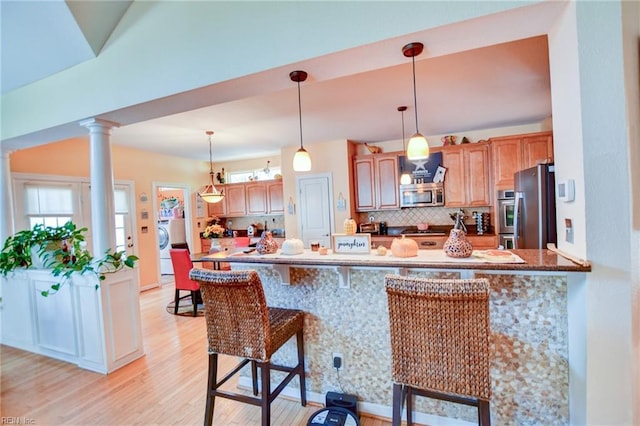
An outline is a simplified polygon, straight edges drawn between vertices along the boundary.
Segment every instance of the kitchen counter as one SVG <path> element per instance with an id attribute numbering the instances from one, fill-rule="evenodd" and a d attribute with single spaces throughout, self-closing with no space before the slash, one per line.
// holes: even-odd
<path id="1" fill-rule="evenodd" d="M 491 287 L 490 306 L 492 365 L 491 370 L 492 395 L 491 414 L 494 424 L 569 424 L 569 321 L 567 307 L 570 276 L 588 272 L 590 268 L 576 264 L 548 250 L 513 250 L 514 257 L 503 263 L 488 261 L 478 250 L 471 259 L 450 259 L 440 250 L 421 250 L 416 258 L 399 258 L 369 254 L 320 254 L 306 249 L 302 254 L 289 256 L 279 253 L 267 255 L 246 254 L 241 251 L 195 256 L 198 261 L 228 262 L 234 270 L 251 269 L 259 272 L 268 305 L 304 310 L 305 314 L 305 355 L 307 362 L 307 395 L 309 400 L 323 404 L 326 391 L 343 391 L 357 396 L 361 411 L 387 418 L 391 417 L 392 394 L 389 328 L 384 281 L 386 273 L 433 278 L 488 278 Z M 415 421 L 424 424 L 445 424 L 447 419 L 459 419 L 473 424 L 477 419 L 477 411 L 472 407 L 421 398 L 415 400 Z M 296 342 L 290 341 L 274 355 L 274 361 L 286 364 L 296 360 Z M 338 378 L 332 366 L 333 352 L 342 353 L 344 363 Z M 251 387 L 250 375 L 246 370 L 240 378 L 239 385 Z M 284 393 L 294 398 L 299 394 L 291 383 Z"/>
<path id="2" fill-rule="evenodd" d="M 328 255 L 322 255 L 307 249 L 300 255 L 283 255 L 279 249 L 278 253 L 261 255 L 256 252 L 246 254 L 241 250 L 230 251 L 211 254 L 199 255 L 194 257 L 194 261 L 264 264 L 275 264 L 295 266 L 340 266 L 414 268 L 445 269 L 496 270 L 511 271 L 541 271 L 576 272 L 590 272 L 590 266 L 583 266 L 575 263 L 549 250 L 526 249 L 522 250 L 509 250 L 523 261 L 509 261 L 491 260 L 482 256 L 483 250 L 476 250 L 471 258 L 463 259 L 447 258 L 441 250 L 419 250 L 417 257 L 401 258 L 394 257 L 389 253 L 385 256 L 378 256 L 374 250 L 369 254 L 333 254 L 330 249 Z"/>

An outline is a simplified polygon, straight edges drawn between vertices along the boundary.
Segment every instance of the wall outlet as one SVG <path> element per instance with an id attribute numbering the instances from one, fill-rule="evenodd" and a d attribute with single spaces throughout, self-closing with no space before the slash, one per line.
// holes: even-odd
<path id="1" fill-rule="evenodd" d="M 344 369 L 344 361 L 343 357 L 341 353 L 334 352 L 332 355 L 332 363 L 333 367 L 339 370 L 340 369 Z"/>

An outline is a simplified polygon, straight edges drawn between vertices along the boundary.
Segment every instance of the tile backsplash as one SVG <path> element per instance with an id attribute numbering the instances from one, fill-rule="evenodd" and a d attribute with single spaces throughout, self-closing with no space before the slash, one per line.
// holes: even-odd
<path id="1" fill-rule="evenodd" d="M 355 218 L 358 223 L 368 222 L 370 216 L 373 216 L 375 222 L 385 221 L 389 227 L 398 226 L 411 226 L 420 223 L 428 223 L 434 225 L 453 225 L 454 221 L 450 218 L 450 214 L 458 211 L 458 208 L 434 207 L 424 207 L 420 208 L 407 208 L 399 210 L 377 211 L 366 213 L 358 213 Z M 472 215 L 473 212 L 484 213 L 490 213 L 490 207 L 476 207 L 472 208 L 462 208 L 466 215 L 465 224 L 470 225 L 475 225 L 475 220 Z M 491 225 L 494 225 L 494 219 L 490 218 Z"/>

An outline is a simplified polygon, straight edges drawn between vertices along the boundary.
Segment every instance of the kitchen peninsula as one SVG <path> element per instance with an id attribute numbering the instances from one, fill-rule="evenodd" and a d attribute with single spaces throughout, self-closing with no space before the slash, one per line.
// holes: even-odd
<path id="1" fill-rule="evenodd" d="M 301 309 L 305 311 L 305 348 L 307 360 L 307 385 L 310 399 L 321 402 L 326 391 L 340 391 L 357 396 L 362 411 L 390 418 L 392 396 L 389 333 L 384 276 L 389 273 L 438 278 L 461 278 L 486 277 L 491 282 L 491 297 L 490 301 L 493 357 L 491 370 L 492 382 L 492 419 L 494 424 L 569 424 L 569 337 L 567 298 L 569 276 L 590 272 L 590 267 L 578 265 L 548 250 L 513 250 L 514 255 L 502 262 L 486 257 L 478 250 L 471 259 L 449 259 L 439 250 L 420 250 L 416 258 L 399 258 L 369 254 L 333 254 L 323 255 L 306 249 L 301 255 L 225 253 L 204 256 L 199 260 L 211 262 L 229 262 L 233 269 L 255 269 L 261 277 L 268 303 L 273 306 Z M 474 422 L 477 414 L 474 408 L 419 397 L 416 401 L 417 421 L 431 424 L 438 421 L 434 416 Z M 295 355 L 295 342 L 289 342 L 275 357 L 281 362 L 293 362 Z M 338 376 L 332 366 L 332 354 L 336 352 L 342 353 L 344 364 Z"/>

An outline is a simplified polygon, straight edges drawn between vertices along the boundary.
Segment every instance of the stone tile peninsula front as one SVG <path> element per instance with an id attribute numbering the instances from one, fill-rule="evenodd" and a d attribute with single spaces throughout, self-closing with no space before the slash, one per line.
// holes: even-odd
<path id="1" fill-rule="evenodd" d="M 324 403 L 325 392 L 334 391 L 357 395 L 361 411 L 390 418 L 392 399 L 391 366 L 388 317 L 384 278 L 389 273 L 438 278 L 461 278 L 484 277 L 491 283 L 490 309 L 492 361 L 492 390 L 491 415 L 493 424 L 570 424 L 570 375 L 568 289 L 574 276 L 588 272 L 589 268 L 575 264 L 547 250 L 513 250 L 525 263 L 441 262 L 436 250 L 420 250 L 419 260 L 367 255 L 322 255 L 306 250 L 303 254 L 294 256 L 274 255 L 251 255 L 228 253 L 205 256 L 197 260 L 230 263 L 233 269 L 254 269 L 260 274 L 269 305 L 305 310 L 305 346 L 309 399 Z M 415 406 L 417 422 L 433 424 L 476 424 L 477 411 L 472 407 L 417 397 Z M 295 362 L 295 342 L 289 342 L 274 356 L 278 362 Z M 344 366 L 337 374 L 332 362 L 332 353 L 342 353 Z M 248 371 L 239 384 L 249 385 Z"/>

